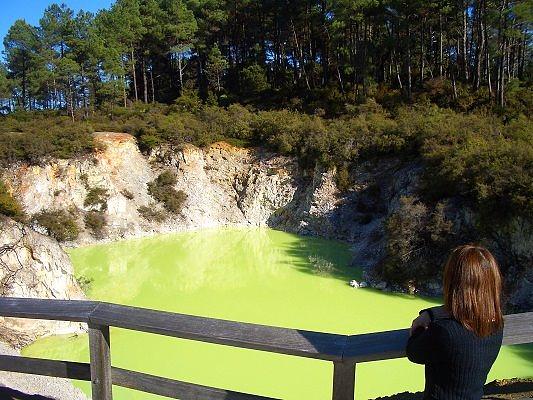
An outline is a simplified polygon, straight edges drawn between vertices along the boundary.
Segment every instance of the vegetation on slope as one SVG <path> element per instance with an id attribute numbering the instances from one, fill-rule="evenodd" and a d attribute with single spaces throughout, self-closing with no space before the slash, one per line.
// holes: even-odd
<path id="1" fill-rule="evenodd" d="M 533 211 L 533 185 L 531 172 L 533 163 L 533 126 L 530 119 L 522 116 L 504 123 L 498 117 L 460 113 L 428 103 L 404 106 L 388 111 L 372 100 L 349 113 L 333 120 L 289 110 L 255 111 L 237 104 L 224 108 L 199 103 L 192 107 L 138 104 L 131 108 L 117 108 L 96 113 L 87 120 L 73 123 L 57 113 L 15 113 L 4 117 L 0 126 L 0 164 L 5 166 L 15 161 L 37 163 L 49 156 L 67 158 L 86 153 L 94 148 L 94 143 L 89 132 L 94 130 L 125 131 L 135 135 L 142 150 L 147 151 L 163 143 L 179 147 L 186 143 L 202 146 L 221 140 L 243 145 L 263 145 L 278 153 L 297 156 L 304 167 L 313 167 L 317 162 L 329 167 L 337 167 L 345 186 L 349 186 L 349 166 L 358 161 L 383 156 L 396 156 L 406 158 L 420 157 L 428 167 L 423 194 L 432 200 L 459 195 L 470 200 L 487 215 L 497 214 L 503 219 L 516 213 L 531 216 Z"/>
<path id="2" fill-rule="evenodd" d="M 47 234 L 53 237 L 60 242 L 74 240 L 78 237 L 80 230 L 73 215 L 69 212 L 64 210 L 44 210 L 33 216 L 33 219 L 37 224 L 45 229 Z"/>
<path id="3" fill-rule="evenodd" d="M 174 187 L 177 182 L 176 174 L 171 171 L 164 171 L 153 181 L 148 183 L 148 193 L 156 200 L 162 203 L 167 211 L 178 215 L 181 211 L 187 198 L 187 194 L 181 190 L 176 190 Z M 148 219 L 153 219 L 157 220 L 157 214 L 148 214 L 145 210 L 141 208 L 143 215 Z"/>
<path id="4" fill-rule="evenodd" d="M 16 220 L 20 220 L 24 219 L 25 215 L 20 205 L 14 197 L 11 194 L 8 190 L 4 182 L 0 180 L 0 215 L 3 215 L 12 218 Z"/>

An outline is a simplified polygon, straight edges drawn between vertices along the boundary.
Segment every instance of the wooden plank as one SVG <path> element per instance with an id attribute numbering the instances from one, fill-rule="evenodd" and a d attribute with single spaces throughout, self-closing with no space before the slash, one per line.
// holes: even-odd
<path id="1" fill-rule="evenodd" d="M 113 384 L 124 387 L 168 397 L 183 400 L 274 400 L 271 398 L 265 397 L 209 387 L 170 379 L 122 369 L 114 367 L 112 370 Z"/>
<path id="2" fill-rule="evenodd" d="M 409 333 L 408 329 L 399 330 L 357 335 L 350 336 L 347 340 L 346 348 L 344 352 L 344 359 L 359 362 L 363 362 L 406 357 L 405 349 Z M 513 314 L 504 316 L 504 332 L 503 345 L 533 343 L 533 312 Z"/>
<path id="3" fill-rule="evenodd" d="M 341 360 L 344 346 L 347 336 L 273 327 L 186 315 L 118 305 L 101 303 L 90 316 L 90 321 L 94 323 L 193 340 L 285 354 L 328 360 Z"/>
<path id="4" fill-rule="evenodd" d="M 113 383 L 116 385 L 172 398 L 178 398 L 184 400 L 194 399 L 217 400 L 275 400 L 271 398 L 241 393 L 194 384 L 146 374 L 138 372 L 112 367 L 111 371 Z M 41 359 L 18 356 L 12 356 L 0 355 L 0 370 L 12 372 L 55 377 L 91 381 L 90 365 L 86 363 Z"/>
<path id="5" fill-rule="evenodd" d="M 334 362 L 333 379 L 332 400 L 354 400 L 355 390 L 355 377 L 356 367 L 354 362 Z"/>
<path id="6" fill-rule="evenodd" d="M 90 365 L 92 388 L 92 400 L 112 400 L 112 380 L 111 369 L 110 344 L 109 327 L 104 325 L 96 325 L 89 322 L 89 337 L 90 359 Z"/>
<path id="7" fill-rule="evenodd" d="M 528 313 L 523 313 L 507 315 L 504 318 L 504 336 L 503 343 L 504 345 L 519 344 L 529 343 L 533 342 L 533 312 L 526 312 Z"/>
<path id="8" fill-rule="evenodd" d="M 5 371 L 40 375 L 89 381 L 91 380 L 90 367 L 88 363 L 80 363 L 74 362 L 32 358 L 19 356 L 0 355 L 0 370 Z"/>
<path id="9" fill-rule="evenodd" d="M 40 299 L 0 298 L 0 316 L 79 321 L 113 326 L 200 341 L 293 355 L 335 361 L 346 360 L 361 362 L 404 357 L 408 330 L 400 330 L 348 336 L 272 327 L 192 316 L 89 301 L 75 301 Z M 504 344 L 533 343 L 533 312 L 505 316 Z"/>
<path id="10" fill-rule="evenodd" d="M 405 349 L 409 333 L 408 329 L 388 331 L 383 332 L 355 335 L 348 337 L 346 347 L 344 353 L 344 360 L 349 360 L 353 362 L 364 362 L 405 357 Z"/>
<path id="11" fill-rule="evenodd" d="M 99 302 L 75 300 L 77 301 L 66 300 L 46 299 L 24 298 L 0 297 L 0 316 L 5 317 L 30 318 L 35 319 L 60 320 L 78 322 L 88 322 L 88 318 L 90 314 L 97 306 Z"/>

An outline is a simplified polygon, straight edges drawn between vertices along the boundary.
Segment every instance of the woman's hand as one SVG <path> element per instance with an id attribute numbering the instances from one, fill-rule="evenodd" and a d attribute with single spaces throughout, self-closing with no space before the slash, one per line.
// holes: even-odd
<path id="1" fill-rule="evenodd" d="M 409 336 L 412 336 L 415 331 L 420 328 L 427 329 L 431 321 L 431 318 L 428 312 L 424 311 L 415 319 L 413 321 L 410 329 Z"/>

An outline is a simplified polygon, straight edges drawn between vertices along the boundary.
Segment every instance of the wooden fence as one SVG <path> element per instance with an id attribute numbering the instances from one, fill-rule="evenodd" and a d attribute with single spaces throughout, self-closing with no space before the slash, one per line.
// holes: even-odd
<path id="1" fill-rule="evenodd" d="M 0 370 L 92 381 L 92 400 L 112 400 L 112 385 L 116 385 L 155 394 L 183 400 L 249 400 L 270 399 L 265 397 L 203 386 L 118 368 L 111 365 L 110 326 L 198 341 L 296 356 L 325 360 L 333 362 L 333 400 L 354 400 L 356 363 L 405 357 L 405 347 L 408 336 L 408 329 L 355 335 L 351 336 L 274 327 L 186 315 L 93 301 L 81 301 L 11 298 L 0 298 L 0 317 L 11 317 L 82 322 L 87 323 L 89 328 L 90 364 L 14 356 L 0 355 Z M 504 345 L 528 343 L 533 342 L 533 312 L 505 316 Z"/>

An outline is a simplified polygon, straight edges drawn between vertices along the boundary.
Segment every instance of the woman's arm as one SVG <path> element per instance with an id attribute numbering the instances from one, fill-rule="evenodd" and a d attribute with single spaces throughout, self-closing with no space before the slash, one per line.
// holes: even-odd
<path id="1" fill-rule="evenodd" d="M 427 329 L 430 323 L 438 319 L 450 318 L 450 316 L 444 306 L 438 306 L 434 307 L 421 310 L 418 317 L 413 321 L 410 330 L 410 336 L 412 336 L 415 331 L 420 328 Z"/>
<path id="2" fill-rule="evenodd" d="M 415 363 L 421 364 L 425 364 L 429 361 L 431 354 L 432 350 L 432 339 L 434 327 L 434 324 L 430 324 L 427 328 L 421 327 L 417 327 L 411 334 L 408 340 L 406 349 L 406 353 L 409 360 Z"/>
<path id="3" fill-rule="evenodd" d="M 447 334 L 444 328 L 437 323 L 430 323 L 427 329 L 419 328 L 412 334 L 408 340 L 406 350 L 407 356 L 410 361 L 420 364 L 426 364 L 435 359 L 439 350 L 442 346 L 446 339 Z"/>

